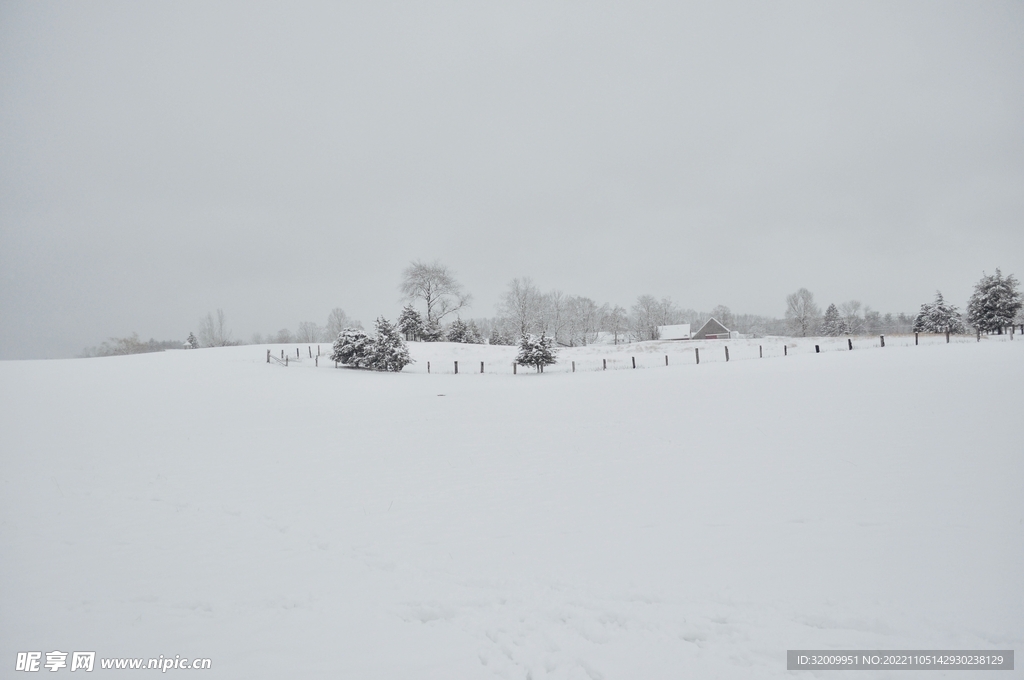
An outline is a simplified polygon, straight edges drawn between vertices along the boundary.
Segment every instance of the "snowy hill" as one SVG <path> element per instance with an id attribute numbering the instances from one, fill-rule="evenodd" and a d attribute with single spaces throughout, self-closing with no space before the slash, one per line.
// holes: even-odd
<path id="1" fill-rule="evenodd" d="M 1024 463 L 1018 442 L 1024 342 L 1000 340 L 848 351 L 838 338 L 816 355 L 811 341 L 792 342 L 790 356 L 781 358 L 781 341 L 728 341 L 735 355 L 726 365 L 720 341 L 701 345 L 701 366 L 694 366 L 692 343 L 565 349 L 546 375 L 510 375 L 515 348 L 413 343 L 414 364 L 398 375 L 346 370 L 306 358 L 287 367 L 266 364 L 265 347 L 239 347 L 81 360 L 0 363 L 0 613 L 0 660 L 11 665 L 18 651 L 96 651 L 96 677 L 151 677 L 152 673 L 99 669 L 101 657 L 211 658 L 207 678 L 785 678 L 785 649 L 1024 648 Z M 622 369 L 633 355 L 649 370 L 598 370 L 602 357 Z M 449 363 L 462 359 L 471 369 L 455 377 Z"/>

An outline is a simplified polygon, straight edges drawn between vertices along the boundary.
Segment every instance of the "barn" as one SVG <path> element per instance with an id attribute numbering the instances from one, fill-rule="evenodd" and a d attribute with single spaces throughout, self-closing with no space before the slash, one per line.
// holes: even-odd
<path id="1" fill-rule="evenodd" d="M 658 339 L 663 340 L 687 340 L 691 338 L 690 328 L 690 324 L 678 324 L 674 325 L 658 326 Z"/>
<path id="2" fill-rule="evenodd" d="M 694 339 L 727 339 L 731 337 L 731 332 L 722 324 L 712 317 L 691 337 Z"/>

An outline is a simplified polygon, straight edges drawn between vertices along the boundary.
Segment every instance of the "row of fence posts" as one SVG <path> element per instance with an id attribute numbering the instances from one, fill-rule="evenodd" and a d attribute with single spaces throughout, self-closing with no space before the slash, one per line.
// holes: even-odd
<path id="1" fill-rule="evenodd" d="M 315 358 L 312 351 L 311 346 L 307 346 L 309 357 L 315 359 L 315 365 L 318 366 L 318 360 L 321 353 L 320 345 L 318 345 L 317 352 Z M 288 364 L 289 356 L 286 356 L 285 352 L 282 348 L 281 353 L 281 359 L 286 367 Z M 267 349 L 266 362 L 271 363 L 271 350 Z M 300 349 L 296 347 L 296 359 L 300 359 Z M 335 362 L 336 366 L 337 368 L 337 362 Z"/>
<path id="2" fill-rule="evenodd" d="M 307 346 L 309 357 L 315 359 L 315 365 L 318 366 L 318 360 L 321 353 L 320 345 L 318 345 L 315 358 L 312 352 L 311 346 Z M 700 348 L 694 347 L 696 365 L 700 365 Z M 289 359 L 282 348 L 281 357 L 286 367 Z M 729 348 L 725 345 L 724 350 L 726 363 L 730 360 Z M 950 331 L 945 331 L 946 344 L 951 343 L 951 336 Z M 1012 342 L 1016 327 L 1011 325 L 1009 335 Z M 915 346 L 919 346 L 919 332 L 914 332 Z M 880 347 L 885 348 L 885 337 L 883 333 L 880 337 Z M 848 338 L 848 350 L 854 350 L 852 338 Z M 485 373 L 485 362 L 480 361 L 480 374 Z M 576 373 L 576 361 L 571 361 L 571 372 Z M 458 361 L 454 361 L 454 373 L 459 374 Z M 602 359 L 602 370 L 607 370 L 607 359 Z M 271 363 L 271 350 L 267 349 L 267 363 Z M 636 369 L 636 359 L 634 355 L 631 359 L 632 368 Z M 759 358 L 763 358 L 763 346 L 759 344 Z M 783 344 L 784 356 L 788 356 L 788 345 Z M 427 361 L 427 374 L 431 373 L 431 363 Z M 513 375 L 517 374 L 517 364 L 513 362 Z M 820 353 L 820 345 L 815 344 L 815 353 Z M 669 366 L 669 355 L 665 355 L 665 365 Z M 300 350 L 296 347 L 296 359 L 300 358 Z M 981 334 L 978 330 L 976 340 L 980 342 Z M 1021 324 L 1021 333 L 1024 334 L 1024 324 Z M 335 368 L 339 363 L 335 361 Z M 543 372 L 542 366 L 539 372 Z"/>

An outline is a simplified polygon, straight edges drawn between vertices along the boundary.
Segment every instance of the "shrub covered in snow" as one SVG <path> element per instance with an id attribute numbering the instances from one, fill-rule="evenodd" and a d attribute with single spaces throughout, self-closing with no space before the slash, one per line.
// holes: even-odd
<path id="1" fill-rule="evenodd" d="M 421 332 L 421 337 L 423 341 L 430 342 L 438 342 L 444 340 L 444 332 L 440 325 L 436 321 L 432 321 L 423 324 Z"/>
<path id="2" fill-rule="evenodd" d="M 1022 307 L 1021 295 L 1017 289 L 1018 283 L 1013 275 L 1003 277 L 998 267 L 994 275 L 984 277 L 978 282 L 968 304 L 968 322 L 975 328 L 983 332 L 995 332 L 1002 333 L 1002 329 L 1012 324 L 1015 317 Z"/>
<path id="3" fill-rule="evenodd" d="M 418 340 L 423 334 L 423 321 L 421 315 L 410 304 L 404 308 L 399 318 L 398 323 L 399 330 L 405 335 L 407 340 Z"/>
<path id="4" fill-rule="evenodd" d="M 483 344 L 483 340 L 475 323 L 471 320 L 468 324 L 460 319 L 456 319 L 450 326 L 447 333 L 447 341 L 452 342 L 471 344 Z"/>
<path id="5" fill-rule="evenodd" d="M 372 341 L 362 329 L 346 328 L 340 333 L 333 346 L 332 360 L 339 363 L 355 367 L 367 367 L 367 359 Z"/>
<path id="6" fill-rule="evenodd" d="M 380 316 L 375 325 L 376 336 L 371 338 L 361 330 L 349 328 L 341 332 L 334 344 L 331 359 L 347 366 L 383 371 L 400 371 L 412 361 L 398 328 Z"/>
<path id="7" fill-rule="evenodd" d="M 510 346 L 516 344 L 514 337 L 501 331 L 496 326 L 492 330 L 489 340 L 489 345 L 503 345 Z"/>
<path id="8" fill-rule="evenodd" d="M 397 372 L 401 370 L 412 361 L 399 329 L 383 317 L 378 317 L 375 326 L 376 336 L 370 345 L 367 356 L 367 366 L 373 370 Z"/>
<path id="9" fill-rule="evenodd" d="M 850 332 L 847 322 L 841 315 L 835 304 L 830 304 L 825 314 L 819 333 L 824 336 L 830 336 L 834 337 L 846 334 Z"/>
<path id="10" fill-rule="evenodd" d="M 534 366 L 539 373 L 544 366 L 556 363 L 555 351 L 553 347 L 553 340 L 542 333 L 540 337 L 525 333 L 521 338 L 519 345 L 520 350 L 516 359 L 517 364 L 525 366 Z"/>
<path id="11" fill-rule="evenodd" d="M 949 333 L 961 334 L 966 333 L 966 329 L 961 319 L 959 310 L 954 306 L 946 304 L 941 292 L 937 291 L 934 303 L 926 303 L 921 305 L 920 311 L 915 320 L 913 330 L 915 332 Z"/>

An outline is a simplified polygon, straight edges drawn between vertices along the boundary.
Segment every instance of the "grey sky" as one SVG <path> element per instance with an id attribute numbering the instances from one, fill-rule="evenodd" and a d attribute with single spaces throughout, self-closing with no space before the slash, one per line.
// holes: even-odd
<path id="1" fill-rule="evenodd" d="M 112 335 L 183 339 L 207 311 L 223 308 L 236 338 L 319 322 L 336 306 L 365 321 L 397 314 L 400 271 L 412 259 L 443 260 L 476 298 L 467 316 L 492 316 L 499 294 L 513 276 L 531 276 L 537 285 L 627 306 L 645 292 L 700 310 L 724 303 L 736 311 L 782 316 L 787 293 L 807 286 L 821 305 L 855 298 L 883 312 L 914 311 L 938 289 L 961 307 L 983 270 L 1024 275 L 1024 4 L 1019 2 L 923 3 L 659 3 L 46 3 L 0 2 L 0 359 L 69 356 Z"/>

